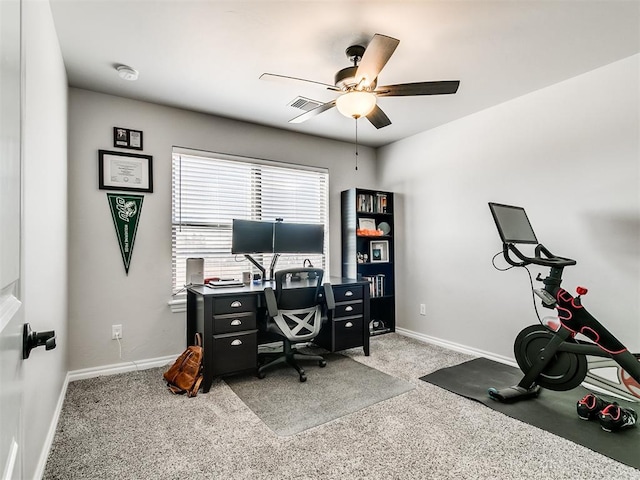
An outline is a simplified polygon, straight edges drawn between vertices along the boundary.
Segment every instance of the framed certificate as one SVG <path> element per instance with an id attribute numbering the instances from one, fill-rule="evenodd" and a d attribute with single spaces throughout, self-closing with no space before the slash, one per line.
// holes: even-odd
<path id="1" fill-rule="evenodd" d="M 113 127 L 113 137 L 114 147 L 125 148 L 137 150 L 143 150 L 143 131 L 128 129 L 120 127 Z"/>
<path id="2" fill-rule="evenodd" d="M 375 219 L 371 218 L 359 218 L 358 221 L 358 225 L 359 229 L 364 230 L 376 230 L 376 224 Z"/>
<path id="3" fill-rule="evenodd" d="M 98 167 L 99 179 L 99 189 L 106 190 L 112 190 L 146 192 L 153 193 L 153 181 L 152 156 L 139 154 L 119 152 L 103 150 L 99 150 L 99 163 Z"/>

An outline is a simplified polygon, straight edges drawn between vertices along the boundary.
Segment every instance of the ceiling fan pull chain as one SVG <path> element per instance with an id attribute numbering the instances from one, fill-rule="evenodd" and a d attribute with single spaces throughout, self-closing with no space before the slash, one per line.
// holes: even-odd
<path id="1" fill-rule="evenodd" d="M 358 168 L 358 121 L 358 117 L 354 117 L 355 123 L 355 169 L 357 172 Z"/>

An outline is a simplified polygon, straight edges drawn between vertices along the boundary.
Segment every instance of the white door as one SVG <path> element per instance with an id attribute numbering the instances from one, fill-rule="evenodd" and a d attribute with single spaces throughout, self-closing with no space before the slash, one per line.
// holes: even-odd
<path id="1" fill-rule="evenodd" d="M 22 479 L 22 453 L 23 439 L 21 434 L 22 367 L 23 310 L 20 295 L 21 169 L 21 111 L 20 0 L 0 0 L 0 474 L 2 479 Z"/>

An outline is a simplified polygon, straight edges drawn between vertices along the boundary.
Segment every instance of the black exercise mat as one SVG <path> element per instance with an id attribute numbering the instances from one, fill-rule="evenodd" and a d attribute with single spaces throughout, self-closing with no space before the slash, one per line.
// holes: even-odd
<path id="1" fill-rule="evenodd" d="M 489 398 L 487 391 L 489 387 L 501 388 L 516 385 L 523 376 L 519 369 L 483 358 L 478 358 L 452 367 L 441 369 L 425 376 L 420 379 L 457 394 L 479 402 L 499 412 L 567 439 L 630 466 L 640 469 L 640 426 L 617 432 L 609 433 L 602 430 L 597 419 L 589 421 L 579 419 L 576 412 L 576 402 L 590 391 L 581 386 L 570 391 L 560 392 L 542 389 L 539 397 L 508 404 L 500 403 Z M 639 412 L 639 404 L 615 399 L 622 406 L 630 407 Z M 605 399 L 613 401 L 612 397 L 597 394 Z"/>

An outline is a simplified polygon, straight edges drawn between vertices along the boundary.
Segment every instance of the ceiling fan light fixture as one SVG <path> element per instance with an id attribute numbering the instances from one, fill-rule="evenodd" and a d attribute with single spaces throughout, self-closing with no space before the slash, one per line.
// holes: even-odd
<path id="1" fill-rule="evenodd" d="M 339 96 L 336 101 L 336 106 L 340 113 L 349 118 L 358 118 L 366 116 L 373 110 L 376 105 L 376 97 L 373 93 L 366 91 L 351 91 Z"/>

